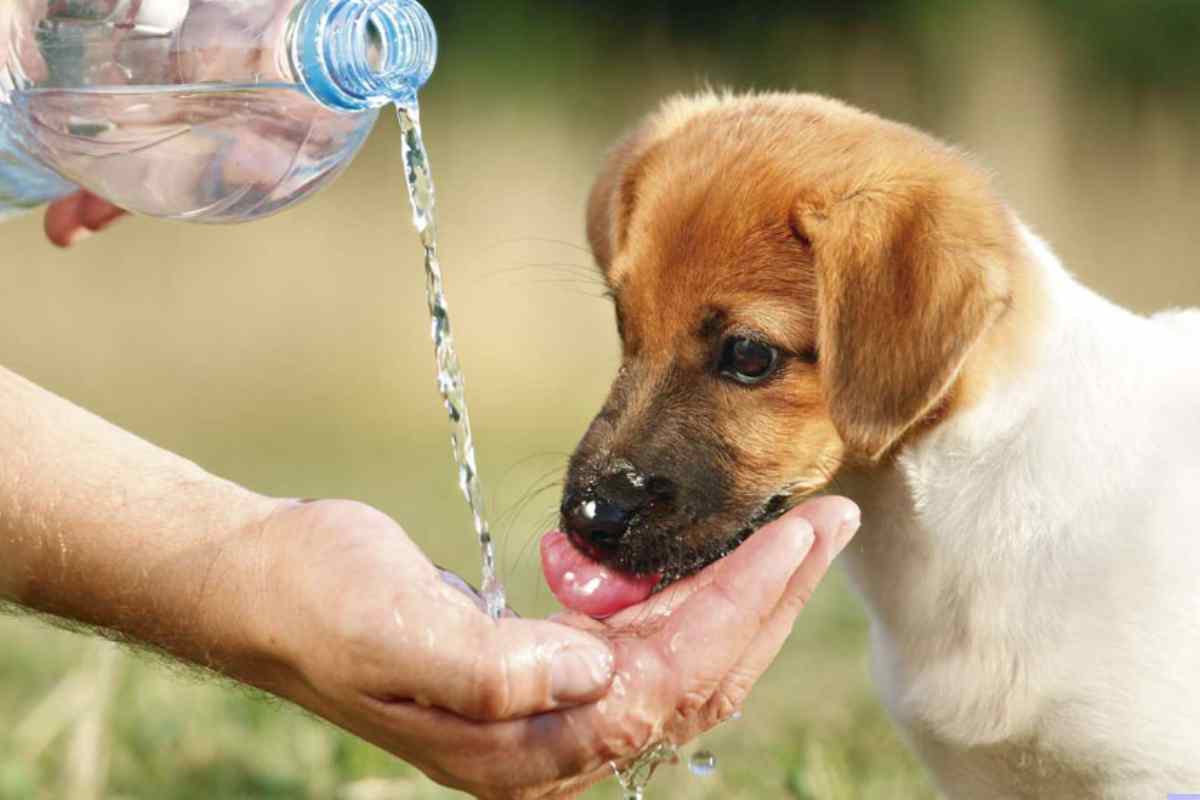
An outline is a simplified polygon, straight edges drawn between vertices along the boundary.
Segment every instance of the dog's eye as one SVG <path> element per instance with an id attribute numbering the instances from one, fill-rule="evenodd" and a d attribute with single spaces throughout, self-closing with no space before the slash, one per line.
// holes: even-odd
<path id="1" fill-rule="evenodd" d="M 750 385 L 758 383 L 770 376 L 778 364 L 778 350 L 761 342 L 745 337 L 732 337 L 724 341 L 718 369 L 721 374 L 743 384 Z"/>

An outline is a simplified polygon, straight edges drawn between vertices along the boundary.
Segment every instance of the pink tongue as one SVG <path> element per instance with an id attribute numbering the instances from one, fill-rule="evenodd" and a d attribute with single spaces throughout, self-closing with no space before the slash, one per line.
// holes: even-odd
<path id="1" fill-rule="evenodd" d="M 541 554 L 543 571 L 552 592 L 565 607 L 598 619 L 610 616 L 649 597 L 659 579 L 659 575 L 639 576 L 629 575 L 615 571 L 591 559 L 572 545 L 565 533 L 552 530 L 541 539 Z"/>

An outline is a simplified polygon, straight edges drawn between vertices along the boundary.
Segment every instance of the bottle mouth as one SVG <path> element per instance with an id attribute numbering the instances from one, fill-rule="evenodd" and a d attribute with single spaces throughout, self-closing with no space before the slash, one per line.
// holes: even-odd
<path id="1" fill-rule="evenodd" d="M 414 0 L 309 0 L 300 5 L 294 20 L 292 58 L 302 81 L 314 99 L 331 108 L 352 111 L 376 108 L 389 103 L 413 105 L 417 93 L 433 72 L 437 55 L 437 37 L 432 21 L 424 8 Z"/>

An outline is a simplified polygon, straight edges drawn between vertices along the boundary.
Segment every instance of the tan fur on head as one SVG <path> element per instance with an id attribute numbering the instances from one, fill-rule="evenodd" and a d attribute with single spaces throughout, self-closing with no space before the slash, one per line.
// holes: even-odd
<path id="1" fill-rule="evenodd" d="M 636 531 L 622 540 L 619 566 L 650 570 L 711 557 L 792 501 L 825 487 L 846 463 L 875 464 L 942 416 L 967 404 L 1019 339 L 997 324 L 1022 286 L 1015 229 L 1008 213 L 992 192 L 988 178 L 958 152 L 915 130 L 812 95 L 719 95 L 670 99 L 612 150 L 589 198 L 588 238 L 614 299 L 625 358 L 609 399 L 573 457 L 567 489 L 592 497 L 618 464 L 661 486 L 652 512 L 634 514 Z M 769 345 L 778 356 L 768 378 L 746 384 L 720 366 L 728 344 L 739 339 Z"/>
<path id="2" fill-rule="evenodd" d="M 590 195 L 587 232 L 598 263 L 612 282 L 619 282 L 625 271 L 617 256 L 625 248 L 638 199 L 670 192 L 658 163 L 679 157 L 665 151 L 686 146 L 679 135 L 686 129 L 710 129 L 713 140 L 728 136 L 729 127 L 763 135 L 777 151 L 778 172 L 760 186 L 762 193 L 793 193 L 793 230 L 813 247 L 812 275 L 797 274 L 792 263 L 777 265 L 796 279 L 816 282 L 815 308 L 798 310 L 816 315 L 825 394 L 834 424 L 854 456 L 875 461 L 944 402 L 973 347 L 1010 303 L 1009 267 L 1017 257 L 1013 226 L 984 174 L 960 154 L 917 131 L 819 96 L 772 94 L 738 96 L 709 92 L 672 98 L 613 149 Z M 789 159 L 794 159 L 794 177 L 789 177 Z"/>

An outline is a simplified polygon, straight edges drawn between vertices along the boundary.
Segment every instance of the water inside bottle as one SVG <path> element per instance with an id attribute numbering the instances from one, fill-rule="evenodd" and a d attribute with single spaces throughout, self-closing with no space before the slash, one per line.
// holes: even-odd
<path id="1" fill-rule="evenodd" d="M 66 89 L 32 89 L 13 92 L 10 110 L 0 103 L 0 114 L 10 114 L 14 132 L 31 151 L 61 174 L 121 206 L 148 215 L 206 222 L 243 221 L 272 214 L 319 190 L 343 171 L 372 128 L 378 112 L 340 113 L 318 106 L 294 83 L 207 83 L 169 86 L 113 85 Z"/>
<path id="2" fill-rule="evenodd" d="M 506 608 L 505 589 L 496 571 L 495 548 L 486 518 L 462 373 L 451 329 L 438 252 L 435 192 L 426 149 L 422 138 L 418 108 L 398 107 L 398 115 L 402 136 L 402 149 L 408 190 L 413 212 L 413 220 L 424 249 L 428 304 L 431 317 L 431 332 L 435 347 L 437 368 L 437 384 L 452 426 L 451 441 L 460 489 L 469 505 L 482 556 L 482 593 L 490 616 L 498 620 Z"/>

